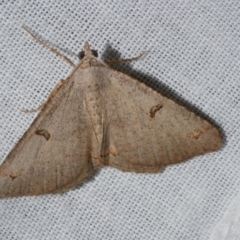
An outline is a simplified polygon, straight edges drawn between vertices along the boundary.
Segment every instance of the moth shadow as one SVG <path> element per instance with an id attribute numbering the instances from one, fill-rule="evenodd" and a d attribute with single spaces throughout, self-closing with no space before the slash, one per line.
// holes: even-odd
<path id="1" fill-rule="evenodd" d="M 201 110 L 196 106 L 192 104 L 185 99 L 177 93 L 170 87 L 165 84 L 155 77 L 149 74 L 147 74 L 141 71 L 137 71 L 133 69 L 130 62 L 121 62 L 123 63 L 111 64 L 112 68 L 116 70 L 124 73 L 142 82 L 151 88 L 155 90 L 164 96 L 176 102 L 180 105 L 185 107 L 186 108 L 190 111 L 195 113 L 202 118 L 209 122 L 219 130 L 222 140 L 222 149 L 226 144 L 226 135 L 224 129 L 220 127 L 220 125 L 213 119 L 207 115 Z M 117 59 L 121 59 L 121 55 L 119 51 L 111 47 L 110 44 L 107 44 L 105 50 L 102 55 L 102 59 L 105 60 Z"/>

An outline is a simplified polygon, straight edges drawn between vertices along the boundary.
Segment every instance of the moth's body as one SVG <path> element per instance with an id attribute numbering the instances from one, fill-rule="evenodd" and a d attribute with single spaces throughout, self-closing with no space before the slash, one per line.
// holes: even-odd
<path id="1" fill-rule="evenodd" d="M 145 172 L 157 172 L 162 166 L 182 161 L 193 156 L 218 149 L 221 141 L 220 135 L 216 128 L 204 120 L 143 84 L 132 78 L 112 69 L 104 62 L 95 57 L 87 42 L 84 46 L 85 56 L 75 68 L 68 78 L 55 88 L 43 106 L 38 116 L 27 131 L 6 158 L 0 167 L 0 197 L 4 197 L 24 195 L 34 195 L 58 192 L 72 187 L 81 182 L 98 167 L 108 165 L 124 171 Z"/>

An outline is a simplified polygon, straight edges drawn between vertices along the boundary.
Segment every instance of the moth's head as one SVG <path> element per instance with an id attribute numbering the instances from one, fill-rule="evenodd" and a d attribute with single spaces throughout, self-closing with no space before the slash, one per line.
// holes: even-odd
<path id="1" fill-rule="evenodd" d="M 90 49 L 90 46 L 88 42 L 85 42 L 84 45 L 83 49 L 85 49 L 79 53 L 78 56 L 81 61 L 85 56 L 89 56 L 89 57 L 91 56 L 98 57 L 98 52 L 96 50 Z"/>

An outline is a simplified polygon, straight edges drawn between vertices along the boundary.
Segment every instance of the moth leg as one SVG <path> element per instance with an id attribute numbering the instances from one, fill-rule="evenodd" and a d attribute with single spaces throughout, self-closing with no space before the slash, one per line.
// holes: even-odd
<path id="1" fill-rule="evenodd" d="M 75 64 L 67 57 L 59 52 L 55 49 L 49 46 L 45 43 L 36 37 L 27 27 L 23 25 L 22 28 L 26 31 L 39 43 L 55 54 L 60 57 L 62 58 L 72 66 L 75 67 Z"/>
<path id="2" fill-rule="evenodd" d="M 144 52 L 139 55 L 136 57 L 124 59 L 116 59 L 104 60 L 108 63 L 117 63 L 126 62 L 138 60 L 140 58 L 147 53 L 146 52 L 145 50 Z"/>
<path id="3" fill-rule="evenodd" d="M 48 103 L 49 99 L 53 97 L 58 91 L 66 81 L 66 80 L 61 79 L 55 86 L 52 90 L 48 97 L 46 101 L 44 101 L 41 105 L 40 104 L 37 108 L 28 110 L 29 109 L 22 109 L 19 111 L 26 113 L 30 113 L 39 111 Z"/>
<path id="4" fill-rule="evenodd" d="M 41 110 L 41 109 L 46 103 L 46 101 L 43 102 L 43 103 L 36 108 L 32 109 L 20 109 L 20 112 L 28 113 L 37 112 L 40 110 Z"/>

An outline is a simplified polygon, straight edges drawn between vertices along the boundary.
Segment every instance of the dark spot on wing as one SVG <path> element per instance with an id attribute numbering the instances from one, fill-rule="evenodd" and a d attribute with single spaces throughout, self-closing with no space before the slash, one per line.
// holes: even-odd
<path id="1" fill-rule="evenodd" d="M 35 134 L 40 135 L 44 137 L 45 137 L 46 140 L 49 140 L 50 136 L 50 133 L 47 131 L 43 129 L 39 129 L 41 130 L 37 130 L 36 129 Z"/>
<path id="2" fill-rule="evenodd" d="M 155 117 L 155 113 L 160 110 L 163 106 L 161 104 L 157 104 L 159 105 L 153 106 L 150 110 L 150 117 L 153 118 Z"/>
<path id="3" fill-rule="evenodd" d="M 9 176 L 13 181 L 17 176 L 17 174 L 13 173 L 12 172 Z"/>

